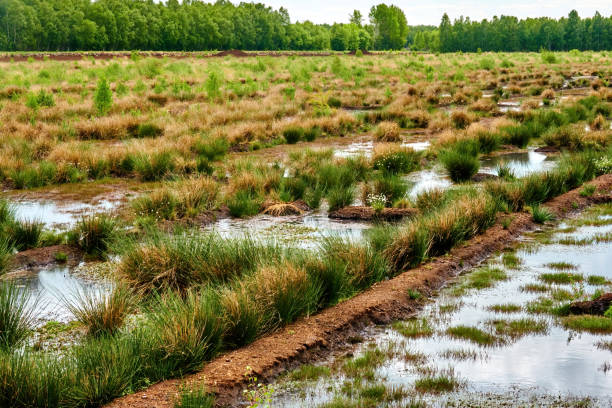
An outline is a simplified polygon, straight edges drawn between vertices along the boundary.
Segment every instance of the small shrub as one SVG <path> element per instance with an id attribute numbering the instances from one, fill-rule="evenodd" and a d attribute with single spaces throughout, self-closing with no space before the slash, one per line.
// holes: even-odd
<path id="1" fill-rule="evenodd" d="M 97 111 L 99 115 L 103 115 L 107 114 L 110 110 L 112 106 L 112 92 L 106 78 L 102 77 L 99 81 L 94 95 L 94 104 Z"/>

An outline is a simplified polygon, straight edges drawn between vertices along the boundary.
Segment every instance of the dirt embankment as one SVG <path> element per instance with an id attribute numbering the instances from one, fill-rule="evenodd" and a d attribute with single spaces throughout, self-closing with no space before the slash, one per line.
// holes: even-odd
<path id="1" fill-rule="evenodd" d="M 408 289 L 417 290 L 427 296 L 431 295 L 459 273 L 474 267 L 493 253 L 507 247 L 522 234 L 535 226 L 527 213 L 514 214 L 512 224 L 506 230 L 498 223 L 484 234 L 476 237 L 451 251 L 450 255 L 437 258 L 426 264 L 403 273 L 393 279 L 378 284 L 360 295 L 312 316 L 304 318 L 293 324 L 261 339 L 246 347 L 220 356 L 205 366 L 202 371 L 181 380 L 172 380 L 157 384 L 143 391 L 113 401 L 107 407 L 126 408 L 172 407 L 181 385 L 203 385 L 218 394 L 218 404 L 235 405 L 247 383 L 245 372 L 249 366 L 253 374 L 263 381 L 272 380 L 275 376 L 304 362 L 327 355 L 336 348 L 346 344 L 349 339 L 358 334 L 368 325 L 388 322 L 409 317 L 423 306 L 422 301 L 411 300 L 407 295 Z M 612 175 L 604 175 L 592 182 L 598 189 L 607 193 L 593 198 L 581 197 L 578 188 L 552 200 L 546 206 L 559 217 L 596 202 L 610 200 L 609 192 L 612 187 Z"/>

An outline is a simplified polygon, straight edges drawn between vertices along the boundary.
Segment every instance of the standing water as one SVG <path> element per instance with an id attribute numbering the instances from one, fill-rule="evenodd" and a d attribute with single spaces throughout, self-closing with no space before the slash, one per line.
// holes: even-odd
<path id="1" fill-rule="evenodd" d="M 493 257 L 485 267 L 479 268 L 462 277 L 425 308 L 415 319 L 376 329 L 369 343 L 358 348 L 355 358 L 338 359 L 324 363 L 332 369 L 317 369 L 323 374 L 313 381 L 281 381 L 273 400 L 273 407 L 330 406 L 353 406 L 359 402 L 370 401 L 364 406 L 493 407 L 522 406 L 595 407 L 612 406 L 612 375 L 610 371 L 612 356 L 612 323 L 605 317 L 592 318 L 607 329 L 590 330 L 574 323 L 577 316 L 565 317 L 564 306 L 575 300 L 589 300 L 594 294 L 611 292 L 612 268 L 612 207 L 600 207 L 598 211 L 561 225 L 554 233 L 544 232 L 529 234 L 517 252 Z M 288 378 L 302 378 L 297 374 Z"/>

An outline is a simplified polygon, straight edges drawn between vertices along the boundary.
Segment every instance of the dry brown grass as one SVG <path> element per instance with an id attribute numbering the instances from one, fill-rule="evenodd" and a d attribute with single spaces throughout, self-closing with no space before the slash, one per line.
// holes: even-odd
<path id="1" fill-rule="evenodd" d="M 130 115 L 113 115 L 111 116 L 98 118 L 88 121 L 80 121 L 75 124 L 75 130 L 79 138 L 83 140 L 114 140 L 125 139 L 133 136 L 142 120 Z"/>
<path id="2" fill-rule="evenodd" d="M 377 127 L 374 135 L 377 141 L 391 142 L 395 142 L 400 141 L 400 128 L 398 124 L 394 122 L 385 121 L 380 123 Z"/>

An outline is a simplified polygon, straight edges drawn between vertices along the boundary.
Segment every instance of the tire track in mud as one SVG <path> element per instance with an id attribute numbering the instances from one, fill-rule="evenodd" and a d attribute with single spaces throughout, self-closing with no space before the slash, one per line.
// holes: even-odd
<path id="1" fill-rule="evenodd" d="M 411 300 L 407 293 L 409 289 L 417 290 L 428 297 L 461 272 L 473 268 L 494 253 L 508 247 L 524 233 L 534 229 L 535 225 L 527 212 L 511 214 L 514 219 L 508 228 L 504 229 L 499 222 L 484 233 L 453 249 L 449 254 L 436 258 L 421 266 L 407 271 L 390 280 L 378 283 L 368 290 L 348 300 L 309 317 L 304 318 L 243 348 L 223 354 L 204 366 L 202 370 L 181 380 L 171 380 L 160 383 L 140 392 L 123 397 L 107 404 L 107 408 L 119 408 L 172 407 L 182 385 L 193 386 L 204 386 L 217 394 L 217 404 L 235 406 L 249 380 L 245 376 L 248 367 L 262 382 L 270 381 L 283 372 L 294 368 L 303 363 L 324 357 L 345 345 L 350 338 L 361 333 L 368 325 L 389 323 L 394 320 L 408 318 L 421 309 L 425 301 Z M 580 196 L 580 188 L 568 192 L 548 202 L 545 206 L 560 218 L 592 204 L 611 201 L 612 174 L 608 174 L 589 182 L 605 193 L 589 197 Z"/>

